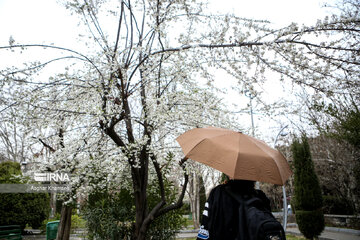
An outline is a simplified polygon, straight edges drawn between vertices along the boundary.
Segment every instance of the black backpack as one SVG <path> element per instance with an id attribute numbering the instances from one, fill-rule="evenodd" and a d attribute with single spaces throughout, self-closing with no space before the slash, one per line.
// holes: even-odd
<path id="1" fill-rule="evenodd" d="M 226 190 L 239 204 L 239 231 L 236 240 L 286 240 L 285 232 L 282 226 L 276 219 L 271 212 L 265 207 L 264 203 L 260 198 L 253 195 L 242 196 L 232 191 L 231 188 L 226 188 Z"/>

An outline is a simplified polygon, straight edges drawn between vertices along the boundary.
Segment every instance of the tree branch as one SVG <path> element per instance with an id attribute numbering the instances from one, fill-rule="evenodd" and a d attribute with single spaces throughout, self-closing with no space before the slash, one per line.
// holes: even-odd
<path id="1" fill-rule="evenodd" d="M 93 66 L 102 78 L 104 79 L 104 77 L 102 73 L 91 59 L 90 59 L 85 55 L 71 49 L 66 48 L 62 47 L 54 46 L 43 44 L 27 44 L 23 45 L 18 45 L 4 46 L 0 46 L 0 50 L 3 49 L 19 48 L 34 47 L 53 48 L 53 49 L 62 50 L 73 53 L 82 57 Z"/>
<path id="2" fill-rule="evenodd" d="M 47 148 L 52 152 L 53 152 L 57 151 L 49 145 L 44 142 L 41 138 L 38 138 L 39 141 Z"/>
<path id="3" fill-rule="evenodd" d="M 113 54 L 112 59 L 114 62 L 114 58 L 115 60 L 117 50 L 120 37 L 121 28 L 123 15 L 124 11 L 124 3 L 122 0 L 121 5 L 121 11 L 120 9 L 121 13 L 120 14 L 118 27 L 116 40 Z"/>
<path id="4" fill-rule="evenodd" d="M 184 182 L 181 193 L 179 197 L 177 202 L 161 209 L 155 214 L 155 217 L 157 217 L 166 213 L 172 210 L 180 208 L 183 204 L 183 199 L 186 191 L 188 180 L 188 175 L 186 172 L 186 170 L 184 164 L 187 160 L 187 159 L 185 156 L 179 163 L 179 165 L 183 168 L 184 174 Z"/>

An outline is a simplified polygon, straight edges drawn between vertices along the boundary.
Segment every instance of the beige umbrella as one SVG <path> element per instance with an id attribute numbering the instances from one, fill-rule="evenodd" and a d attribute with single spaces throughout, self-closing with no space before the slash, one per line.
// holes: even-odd
<path id="1" fill-rule="evenodd" d="M 283 185 L 292 173 L 285 157 L 277 150 L 270 147 L 264 142 L 240 132 L 219 128 L 210 127 L 206 128 L 196 128 L 188 131 L 181 135 L 176 139 L 180 145 L 186 157 L 214 168 L 226 174 L 233 179 L 240 179 L 257 181 L 271 183 L 279 185 Z"/>

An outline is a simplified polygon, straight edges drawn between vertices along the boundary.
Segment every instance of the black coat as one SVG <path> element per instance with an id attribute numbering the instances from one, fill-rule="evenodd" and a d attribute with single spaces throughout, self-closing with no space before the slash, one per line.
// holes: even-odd
<path id="1" fill-rule="evenodd" d="M 239 204 L 224 188 L 231 188 L 232 192 L 240 194 L 246 198 L 246 195 L 254 195 L 261 199 L 265 207 L 270 211 L 271 211 L 269 199 L 266 196 L 261 190 L 255 190 L 253 187 L 243 186 L 240 181 L 233 180 L 225 184 L 219 185 L 212 190 L 205 205 L 205 209 L 202 216 L 201 223 L 201 227 L 199 231 L 197 239 L 226 240 L 234 240 L 238 234 L 240 224 L 239 213 Z"/>

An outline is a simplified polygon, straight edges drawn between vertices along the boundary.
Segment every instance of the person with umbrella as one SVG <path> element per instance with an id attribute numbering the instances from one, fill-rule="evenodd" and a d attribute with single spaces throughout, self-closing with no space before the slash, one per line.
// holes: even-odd
<path id="1" fill-rule="evenodd" d="M 186 157 L 205 164 L 218 170 L 227 175 L 230 179 L 226 184 L 222 184 L 214 188 L 210 194 L 204 210 L 201 225 L 197 239 L 235 240 L 270 239 L 285 239 L 285 235 L 281 224 L 272 216 L 270 206 L 270 201 L 262 191 L 254 189 L 255 181 L 260 181 L 283 185 L 292 173 L 286 160 L 280 152 L 270 147 L 264 142 L 242 133 L 220 128 L 208 127 L 210 128 L 197 128 L 187 131 L 176 139 L 179 143 Z"/>

